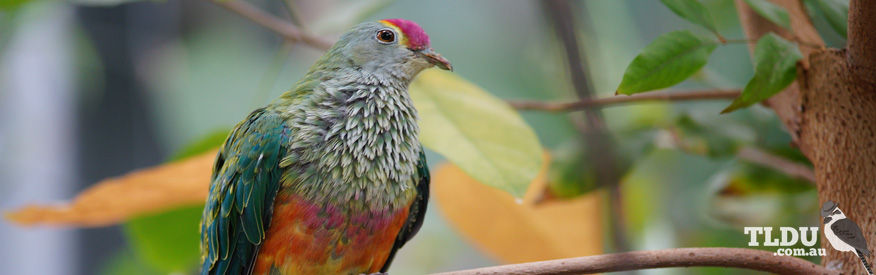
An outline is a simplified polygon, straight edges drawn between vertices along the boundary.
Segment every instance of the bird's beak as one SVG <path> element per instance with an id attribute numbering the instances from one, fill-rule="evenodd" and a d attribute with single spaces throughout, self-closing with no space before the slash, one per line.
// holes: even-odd
<path id="1" fill-rule="evenodd" d="M 824 217 L 823 222 L 823 224 L 826 224 L 832 220 L 832 218 L 830 217 Z"/>
<path id="2" fill-rule="evenodd" d="M 421 50 L 417 52 L 422 55 L 428 62 L 442 69 L 452 71 L 452 66 L 449 61 L 433 50 L 432 48 Z"/>

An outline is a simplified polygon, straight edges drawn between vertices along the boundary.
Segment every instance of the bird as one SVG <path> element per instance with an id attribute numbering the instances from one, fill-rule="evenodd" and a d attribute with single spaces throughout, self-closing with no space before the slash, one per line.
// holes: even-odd
<path id="1" fill-rule="evenodd" d="M 870 256 L 870 252 L 867 246 L 867 242 L 859 226 L 853 221 L 847 218 L 843 212 L 834 201 L 826 201 L 823 205 L 821 211 L 824 227 L 824 233 L 827 239 L 833 248 L 839 251 L 846 252 L 854 252 L 859 258 L 868 274 L 874 274 L 865 257 Z"/>
<path id="2" fill-rule="evenodd" d="M 417 23 L 404 19 L 386 19 L 356 25 L 338 40 L 291 89 L 261 108 L 256 109 L 234 127 L 217 154 L 210 181 L 210 186 L 200 226 L 201 274 L 380 274 L 386 272 L 398 250 L 416 234 L 422 225 L 428 200 L 430 176 L 423 148 L 418 136 L 417 112 L 408 93 L 408 86 L 421 71 L 434 67 L 452 71 L 450 62 L 432 49 L 428 35 Z"/>

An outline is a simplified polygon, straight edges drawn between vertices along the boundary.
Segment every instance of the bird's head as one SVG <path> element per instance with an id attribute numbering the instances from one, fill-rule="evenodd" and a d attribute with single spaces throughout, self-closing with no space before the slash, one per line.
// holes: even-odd
<path id="1" fill-rule="evenodd" d="M 821 211 L 821 214 L 823 218 L 823 223 L 826 224 L 832 221 L 841 219 L 845 219 L 846 217 L 843 212 L 839 209 L 837 204 L 832 201 L 828 201 L 823 204 Z"/>
<path id="2" fill-rule="evenodd" d="M 447 70 L 453 70 L 450 62 L 431 48 L 429 37 L 417 23 L 403 19 L 386 19 L 375 22 L 368 22 L 360 24 L 342 36 L 332 50 L 346 57 L 356 66 L 371 71 L 384 71 L 394 74 L 401 74 L 411 78 L 424 69 L 434 66 Z"/>

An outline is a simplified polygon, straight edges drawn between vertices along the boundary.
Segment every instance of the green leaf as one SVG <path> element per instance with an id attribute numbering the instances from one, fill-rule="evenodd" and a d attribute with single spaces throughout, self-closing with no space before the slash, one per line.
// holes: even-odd
<path id="1" fill-rule="evenodd" d="M 436 70 L 426 70 L 411 84 L 409 92 L 419 113 L 421 130 L 420 139 L 423 145 L 442 155 L 479 182 L 507 191 L 518 198 L 522 197 L 527 187 L 538 174 L 542 163 L 542 148 L 534 132 L 519 115 L 506 103 L 464 79 L 452 73 Z"/>
<path id="2" fill-rule="evenodd" d="M 622 80 L 616 92 L 627 95 L 669 87 L 681 82 L 693 75 L 707 63 L 709 55 L 717 46 L 716 42 L 695 35 L 689 31 L 674 31 L 660 36 L 642 50 L 626 69 Z"/>
<path id="3" fill-rule="evenodd" d="M 740 108 L 746 107 L 766 99 L 779 92 L 792 83 L 796 77 L 796 62 L 802 58 L 802 56 L 794 44 L 783 39 L 772 33 L 770 33 L 760 38 L 754 51 L 755 75 L 748 83 L 743 90 L 741 95 L 732 102 L 722 113 L 728 113 Z"/>
<path id="4" fill-rule="evenodd" d="M 159 274 L 163 273 L 146 263 L 132 251 L 130 247 L 124 247 L 109 257 L 103 265 L 102 265 L 98 274 L 103 275 L 151 275 Z"/>
<path id="5" fill-rule="evenodd" d="M 200 260 L 199 246 L 200 240 L 199 223 L 203 210 L 203 205 L 188 206 L 157 214 L 135 218 L 124 224 L 125 232 L 135 251 L 141 260 L 152 267 L 168 273 L 181 272 L 195 270 Z M 172 161 L 181 159 L 206 152 L 219 146 L 224 142 L 230 130 L 226 129 L 221 129 L 210 133 L 196 141 L 186 146 L 171 158 Z"/>
<path id="6" fill-rule="evenodd" d="M 697 0 L 661 0 L 662 3 L 679 16 L 690 22 L 701 26 L 718 35 L 718 32 L 712 17 L 705 6 Z"/>
<path id="7" fill-rule="evenodd" d="M 774 23 L 787 29 L 790 29 L 790 19 L 787 11 L 782 7 L 776 5 L 766 0 L 745 0 L 746 3 L 757 13 L 768 20 Z"/>
<path id="8" fill-rule="evenodd" d="M 170 273 L 182 273 L 196 269 L 200 260 L 199 245 L 200 240 L 199 223 L 203 209 L 202 204 L 173 210 L 154 215 L 136 218 L 125 224 L 125 232 L 128 237 L 138 256 L 150 265 L 162 271 Z"/>
<path id="9" fill-rule="evenodd" d="M 824 14 L 826 19 L 829 24 L 836 32 L 844 37 L 847 37 L 847 24 L 848 20 L 849 4 L 848 0 L 816 0 L 819 8 Z"/>
<path id="10" fill-rule="evenodd" d="M 0 11 L 12 11 L 16 10 L 25 4 L 31 1 L 29 0 L 3 0 L 1 1 L 0 2 Z"/>
<path id="11" fill-rule="evenodd" d="M 225 128 L 216 130 L 209 133 L 197 141 L 190 144 L 185 147 L 170 158 L 170 161 L 174 161 L 197 155 L 218 147 L 224 143 L 230 133 L 230 129 Z"/>

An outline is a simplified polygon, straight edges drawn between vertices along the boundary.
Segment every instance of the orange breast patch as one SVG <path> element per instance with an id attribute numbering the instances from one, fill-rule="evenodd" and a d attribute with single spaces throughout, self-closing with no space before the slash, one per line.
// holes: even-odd
<path id="1" fill-rule="evenodd" d="M 398 233 L 408 217 L 408 206 L 393 212 L 385 211 L 358 211 L 340 208 L 329 204 L 325 205 L 308 202 L 296 195 L 285 195 L 281 193 L 276 197 L 272 220 L 264 241 L 257 256 L 253 274 L 271 274 L 275 272 L 282 274 L 354 274 L 378 272 L 385 262 L 392 248 Z"/>

